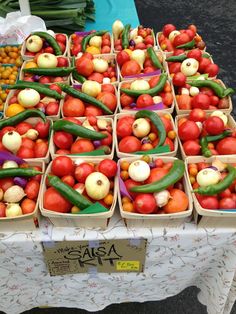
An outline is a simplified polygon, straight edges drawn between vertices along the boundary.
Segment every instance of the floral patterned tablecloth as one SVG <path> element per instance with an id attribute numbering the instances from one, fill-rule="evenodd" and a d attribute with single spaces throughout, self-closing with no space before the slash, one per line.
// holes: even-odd
<path id="1" fill-rule="evenodd" d="M 40 230 L 30 233 L 0 233 L 0 309 L 8 314 L 17 314 L 38 306 L 75 307 L 93 311 L 100 310 L 112 303 L 129 302 L 135 301 L 139 302 L 160 300 L 177 294 L 187 287 L 196 286 L 201 289 L 198 300 L 206 305 L 209 314 L 229 314 L 236 297 L 236 229 L 199 229 L 190 221 L 177 228 L 153 228 L 127 229 L 119 216 L 115 215 L 110 222 L 108 229 L 104 231 L 73 228 L 54 228 L 46 220 Z M 80 274 L 53 277 L 49 276 L 42 253 L 41 241 L 83 240 L 106 239 L 139 238 L 141 237 L 148 239 L 145 269 L 144 273 Z"/>

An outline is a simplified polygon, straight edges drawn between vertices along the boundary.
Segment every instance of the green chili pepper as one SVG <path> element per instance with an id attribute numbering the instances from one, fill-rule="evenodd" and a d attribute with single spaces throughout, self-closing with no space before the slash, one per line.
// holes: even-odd
<path id="1" fill-rule="evenodd" d="M 28 109 L 24 111 L 19 113 L 16 115 L 6 119 L 0 120 L 0 130 L 5 127 L 8 126 L 12 126 L 16 125 L 21 122 L 31 117 L 40 117 L 45 123 L 46 119 L 45 114 L 41 111 L 37 109 Z"/>
<path id="2" fill-rule="evenodd" d="M 106 106 L 100 101 L 93 97 L 81 92 L 82 91 L 76 90 L 76 89 L 64 84 L 59 83 L 58 85 L 59 85 L 64 92 L 76 98 L 78 98 L 87 103 L 89 103 L 101 109 L 107 114 L 113 114 L 113 112 Z"/>
<path id="3" fill-rule="evenodd" d="M 49 184 L 53 187 L 64 197 L 74 205 L 78 207 L 78 208 L 82 210 L 92 205 L 92 202 L 90 201 L 67 184 L 66 184 L 62 181 L 61 181 L 59 177 L 55 176 L 48 175 L 47 177 L 48 177 Z"/>
<path id="4" fill-rule="evenodd" d="M 134 90 L 121 88 L 121 91 L 126 94 L 130 96 L 138 97 L 139 96 L 143 94 L 155 95 L 163 90 L 164 87 L 167 80 L 167 74 L 163 73 L 160 76 L 160 78 L 156 86 L 147 90 Z"/>
<path id="5" fill-rule="evenodd" d="M 74 69 L 74 67 L 58 67 L 56 68 L 48 68 L 50 69 L 42 68 L 33 68 L 23 69 L 23 72 L 27 73 L 36 74 L 34 75 L 39 75 L 56 76 L 54 77 L 61 76 L 68 76 Z"/>
<path id="6" fill-rule="evenodd" d="M 63 96 L 58 93 L 57 91 L 53 90 L 52 90 L 46 85 L 34 82 L 20 81 L 17 82 L 17 83 L 9 87 L 9 89 L 13 89 L 20 90 L 27 88 L 31 88 L 46 96 L 54 98 L 58 100 L 63 99 Z"/>
<path id="7" fill-rule="evenodd" d="M 154 47 L 148 47 L 147 50 L 147 52 L 154 66 L 159 69 L 163 70 L 163 67 L 153 48 Z"/>
<path id="8" fill-rule="evenodd" d="M 33 33 L 32 34 L 32 35 L 36 35 L 40 37 L 45 39 L 47 42 L 53 49 L 56 56 L 62 55 L 62 52 L 60 47 L 55 38 L 48 33 L 46 32 L 35 32 Z"/>
<path id="9" fill-rule="evenodd" d="M 212 152 L 211 151 L 208 147 L 208 142 L 206 138 L 207 137 L 202 137 L 200 140 L 201 151 L 203 156 L 207 157 L 207 158 L 212 156 Z"/>
<path id="10" fill-rule="evenodd" d="M 171 56 L 166 59 L 167 62 L 181 62 L 185 60 L 186 58 L 187 60 L 187 58 L 186 54 L 182 54 L 175 56 Z"/>
<path id="11" fill-rule="evenodd" d="M 213 136 L 207 136 L 203 137 L 200 139 L 200 143 L 201 147 L 202 155 L 206 157 L 211 157 L 212 155 L 211 151 L 208 147 L 208 143 L 220 140 L 226 137 L 231 135 L 232 133 L 232 131 L 230 130 L 226 130 L 221 133 L 221 134 Z"/>
<path id="12" fill-rule="evenodd" d="M 225 88 L 218 83 L 214 81 L 210 80 L 195 80 L 193 81 L 188 81 L 188 84 L 192 86 L 199 87 L 208 87 L 212 89 L 219 98 L 223 98 L 232 94 L 236 92 L 235 91 L 233 88 Z"/>
<path id="13" fill-rule="evenodd" d="M 88 44 L 91 38 L 95 36 L 101 36 L 108 32 L 107 30 L 100 30 L 102 31 L 97 31 L 90 34 L 84 37 L 83 36 L 82 43 L 82 51 L 85 52 Z"/>
<path id="14" fill-rule="evenodd" d="M 193 40 L 184 44 L 180 45 L 175 48 L 179 49 L 190 49 L 194 47 L 195 45 L 195 41 L 193 38 Z"/>
<path id="15" fill-rule="evenodd" d="M 0 169 L 0 178 L 13 177 L 19 176 L 20 177 L 30 177 L 42 174 L 43 173 L 32 168 L 8 168 L 6 169 Z"/>
<path id="16" fill-rule="evenodd" d="M 129 33 L 131 26 L 130 24 L 126 24 L 124 27 L 123 31 L 122 32 L 122 47 L 123 49 L 127 49 L 129 46 Z"/>
<path id="17" fill-rule="evenodd" d="M 56 131 L 63 131 L 67 132 L 76 136 L 80 136 L 80 137 L 89 139 L 94 140 L 99 140 L 103 139 L 107 137 L 107 134 L 100 133 L 89 129 L 74 123 L 66 120 L 57 120 L 53 125 L 53 130 Z"/>
<path id="18" fill-rule="evenodd" d="M 202 57 L 204 58 L 208 58 L 208 59 L 212 57 L 210 54 L 206 53 L 202 53 Z"/>
<path id="19" fill-rule="evenodd" d="M 175 160 L 172 167 L 168 173 L 168 174 L 158 181 L 155 182 L 150 184 L 142 185 L 130 188 L 131 193 L 132 192 L 149 193 L 153 193 L 162 191 L 169 187 L 170 185 L 174 184 L 180 180 L 183 176 L 184 175 L 185 167 L 184 162 L 181 160 Z"/>
<path id="20" fill-rule="evenodd" d="M 222 192 L 226 189 L 232 184 L 236 177 L 236 170 L 233 166 L 229 165 L 227 167 L 228 171 L 228 175 L 222 180 L 219 183 L 207 186 L 203 186 L 193 190 L 193 191 L 191 192 L 196 193 L 203 195 L 213 195 L 218 194 Z"/>
<path id="21" fill-rule="evenodd" d="M 86 80 L 86 78 L 78 73 L 76 68 L 72 71 L 72 75 L 73 79 L 81 83 L 84 83 Z M 75 67 L 75 58 L 73 55 L 71 63 L 72 67 Z"/>

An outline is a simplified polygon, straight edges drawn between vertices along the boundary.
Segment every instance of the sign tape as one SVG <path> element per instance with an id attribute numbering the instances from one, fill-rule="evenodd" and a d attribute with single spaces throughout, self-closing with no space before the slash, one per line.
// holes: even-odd
<path id="1" fill-rule="evenodd" d="M 134 239 L 130 239 L 129 242 L 131 246 L 134 246 L 139 247 L 141 244 L 141 239 L 139 238 L 132 238 Z"/>
<path id="2" fill-rule="evenodd" d="M 89 240 L 89 248 L 98 248 L 99 246 L 99 240 Z"/>

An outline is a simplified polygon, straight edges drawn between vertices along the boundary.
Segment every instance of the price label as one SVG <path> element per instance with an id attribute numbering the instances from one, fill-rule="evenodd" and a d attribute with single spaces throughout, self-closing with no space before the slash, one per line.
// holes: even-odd
<path id="1" fill-rule="evenodd" d="M 116 270 L 119 271 L 139 271 L 140 269 L 140 262 L 138 261 L 117 261 L 116 264 Z"/>

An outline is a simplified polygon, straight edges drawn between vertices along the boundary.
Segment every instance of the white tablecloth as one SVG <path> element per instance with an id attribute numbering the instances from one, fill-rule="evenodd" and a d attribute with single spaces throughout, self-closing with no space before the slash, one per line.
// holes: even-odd
<path id="1" fill-rule="evenodd" d="M 197 229 L 193 223 L 187 222 L 180 228 L 147 228 L 127 230 L 120 217 L 115 215 L 110 222 L 109 227 L 106 231 L 90 230 L 76 228 L 58 229 L 54 228 L 46 221 L 42 229 L 32 233 L 0 233 L 0 309 L 8 314 L 17 314 L 34 307 L 46 305 L 60 307 L 75 307 L 93 311 L 100 310 L 112 303 L 130 302 L 134 301 L 139 302 L 160 300 L 177 294 L 187 287 L 196 286 L 201 289 L 199 300 L 206 305 L 209 314 L 229 314 L 236 297 L 236 234 L 235 229 Z M 144 273 L 80 274 L 54 277 L 50 277 L 44 262 L 42 251 L 41 241 L 81 240 L 135 238 L 148 238 L 148 243 L 145 269 Z"/>

